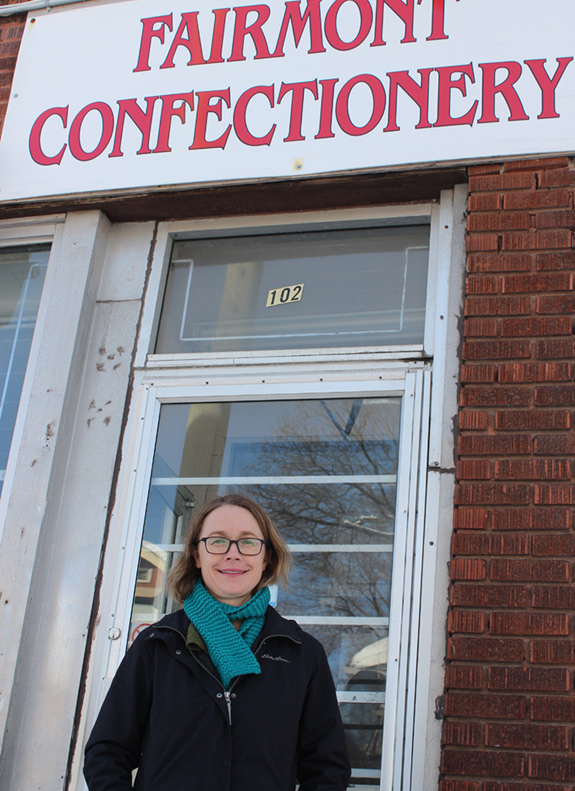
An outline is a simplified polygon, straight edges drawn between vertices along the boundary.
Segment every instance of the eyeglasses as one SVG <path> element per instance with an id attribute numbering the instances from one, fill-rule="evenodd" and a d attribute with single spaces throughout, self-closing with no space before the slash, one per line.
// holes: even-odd
<path id="1" fill-rule="evenodd" d="M 240 554 L 250 556 L 256 556 L 260 554 L 263 547 L 267 545 L 265 540 L 254 538 L 242 538 L 237 540 L 233 540 L 219 536 L 209 536 L 198 540 L 204 543 L 207 552 L 211 554 L 226 554 L 229 550 L 232 544 L 236 545 Z"/>

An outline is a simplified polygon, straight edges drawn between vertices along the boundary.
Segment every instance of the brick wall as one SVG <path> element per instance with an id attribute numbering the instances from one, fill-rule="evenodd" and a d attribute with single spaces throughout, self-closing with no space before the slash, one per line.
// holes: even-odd
<path id="1" fill-rule="evenodd" d="M 575 554 L 574 511 L 575 495 L 573 422 L 575 415 L 575 257 L 573 249 L 575 168 L 567 157 L 471 167 L 469 173 L 468 256 L 460 406 L 456 496 L 451 573 L 441 791 L 568 791 L 575 780 L 574 724 L 575 720 L 574 670 L 575 656 L 573 561 Z"/>
<path id="2" fill-rule="evenodd" d="M 26 14 L 15 14 L 14 16 L 0 17 L 0 135 L 2 129 L 7 108 L 13 76 L 26 18 Z M 2 5 L 16 4 L 25 0 L 2 0 Z"/>

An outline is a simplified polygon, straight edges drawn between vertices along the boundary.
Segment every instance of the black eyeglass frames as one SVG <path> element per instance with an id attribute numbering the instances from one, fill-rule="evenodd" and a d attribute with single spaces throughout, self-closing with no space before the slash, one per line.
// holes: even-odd
<path id="1" fill-rule="evenodd" d="M 199 539 L 198 543 L 203 542 L 208 553 L 213 554 L 226 554 L 232 544 L 236 545 L 240 554 L 250 556 L 256 556 L 260 554 L 263 547 L 267 545 L 265 540 L 255 538 L 247 537 L 234 540 L 219 536 L 210 536 Z"/>

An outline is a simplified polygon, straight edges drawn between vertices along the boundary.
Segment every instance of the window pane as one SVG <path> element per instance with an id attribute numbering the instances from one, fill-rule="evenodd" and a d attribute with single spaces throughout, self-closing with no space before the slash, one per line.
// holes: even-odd
<path id="1" fill-rule="evenodd" d="M 49 255 L 49 246 L 37 246 L 0 249 L 0 492 L 2 487 L 25 373 Z"/>
<path id="2" fill-rule="evenodd" d="M 420 225 L 397 228 L 378 228 L 221 238 L 177 242 L 174 246 L 155 353 L 238 351 L 268 349 L 418 344 L 423 342 L 428 257 L 429 227 Z"/>
<path id="3" fill-rule="evenodd" d="M 335 680 L 354 766 L 354 781 L 366 787 L 378 782 L 381 753 L 393 556 L 401 399 L 380 397 L 264 402 L 165 404 L 161 410 L 132 615 L 132 639 L 140 628 L 176 608 L 166 589 L 166 576 L 180 549 L 195 508 L 211 496 L 239 490 L 257 499 L 269 512 L 293 551 L 294 566 L 287 589 L 278 591 L 278 609 L 323 641 Z"/>

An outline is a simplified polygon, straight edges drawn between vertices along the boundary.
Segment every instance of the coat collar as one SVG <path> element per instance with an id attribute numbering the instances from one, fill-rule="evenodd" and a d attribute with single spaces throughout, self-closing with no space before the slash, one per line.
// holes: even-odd
<path id="1" fill-rule="evenodd" d="M 279 636 L 286 637 L 297 643 L 302 643 L 302 631 L 298 624 L 294 621 L 285 619 L 273 608 L 268 605 L 264 626 L 260 635 L 260 639 L 272 636 Z M 187 633 L 189 624 L 189 619 L 182 609 L 167 615 L 151 627 L 152 631 L 148 636 L 153 638 L 155 630 L 166 629 L 178 632 L 185 641 L 187 637 Z"/>

